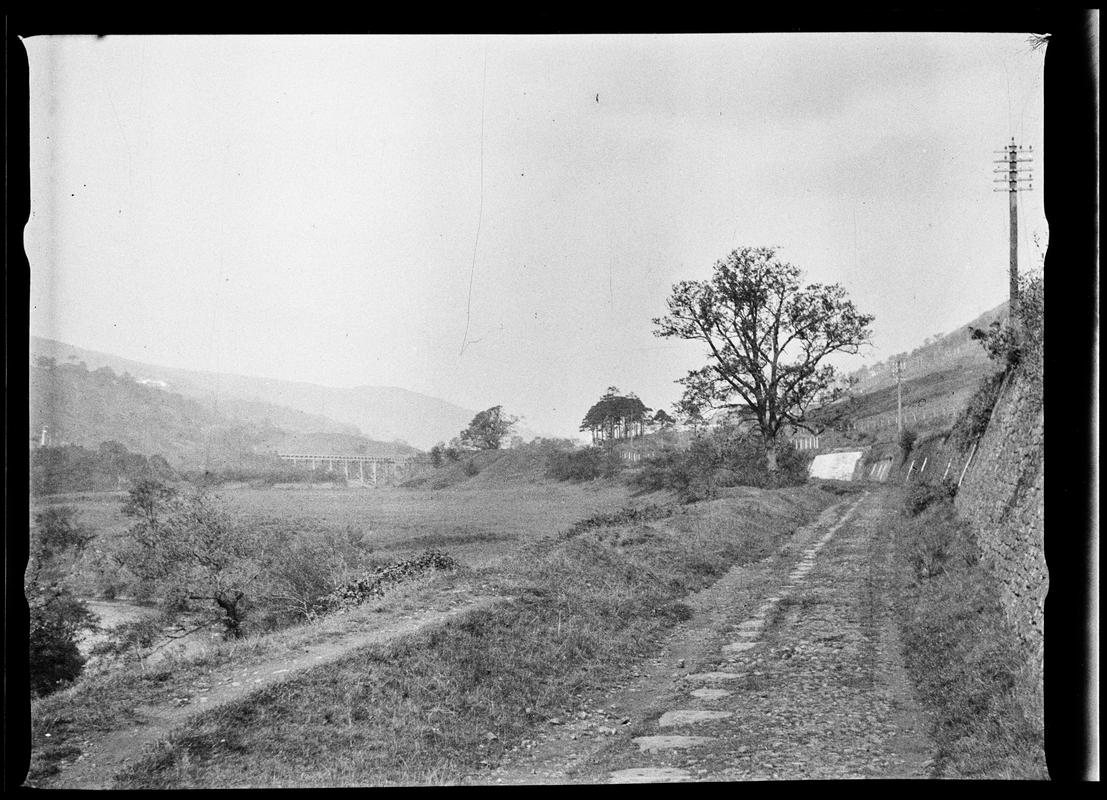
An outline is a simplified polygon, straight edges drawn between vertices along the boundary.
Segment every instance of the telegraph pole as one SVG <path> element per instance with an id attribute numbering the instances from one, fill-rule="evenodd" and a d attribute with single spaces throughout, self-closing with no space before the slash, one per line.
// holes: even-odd
<path id="1" fill-rule="evenodd" d="M 897 435 L 901 438 L 903 433 L 902 412 L 902 385 L 901 381 L 902 371 L 902 359 L 897 359 L 895 373 L 897 381 Z"/>
<path id="2" fill-rule="evenodd" d="M 1016 145 L 1013 137 L 1011 143 L 1002 151 L 994 151 L 1005 155 L 1005 159 L 993 161 L 1004 167 L 994 169 L 994 173 L 1006 176 L 994 179 L 994 183 L 1007 184 L 1006 188 L 994 188 L 994 192 L 1008 191 L 1009 195 L 1010 266 L 1009 279 L 1010 284 L 1009 317 L 1012 327 L 1018 326 L 1019 299 L 1017 253 L 1017 195 L 1019 190 L 1032 190 L 1032 179 L 1029 166 L 1022 167 L 1018 165 L 1032 163 L 1032 147 L 1024 148 Z M 1020 169 L 1026 174 L 1020 176 Z"/>

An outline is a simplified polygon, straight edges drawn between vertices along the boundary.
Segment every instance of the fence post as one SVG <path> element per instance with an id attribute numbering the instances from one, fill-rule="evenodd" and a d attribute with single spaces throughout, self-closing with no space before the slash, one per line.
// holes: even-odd
<path id="1" fill-rule="evenodd" d="M 975 453 L 977 445 L 974 443 L 970 452 L 968 459 L 965 464 L 961 472 L 960 477 L 958 481 L 958 487 L 960 487 L 964 477 L 971 462 Z"/>
<path id="2" fill-rule="evenodd" d="M 905 479 L 905 483 L 909 481 L 914 467 L 915 462 L 914 458 L 910 464 L 909 470 Z"/>

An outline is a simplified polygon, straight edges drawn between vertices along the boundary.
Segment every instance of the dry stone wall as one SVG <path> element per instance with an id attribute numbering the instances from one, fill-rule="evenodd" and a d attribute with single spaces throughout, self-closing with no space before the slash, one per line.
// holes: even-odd
<path id="1" fill-rule="evenodd" d="M 1032 701 L 1026 711 L 1040 723 L 1043 718 L 1041 686 L 1044 645 L 1044 602 L 1048 587 L 1048 575 L 1044 552 L 1044 420 L 1040 380 L 1016 371 L 1004 388 L 955 501 L 959 514 L 971 523 L 977 534 L 984 558 L 1000 582 L 1007 616 L 1028 650 L 1029 660 L 1024 689 Z"/>

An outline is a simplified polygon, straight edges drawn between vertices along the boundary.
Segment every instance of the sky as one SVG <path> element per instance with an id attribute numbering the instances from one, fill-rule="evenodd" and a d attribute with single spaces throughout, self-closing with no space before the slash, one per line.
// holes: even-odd
<path id="1" fill-rule="evenodd" d="M 774 246 L 812 282 L 842 284 L 861 311 L 875 315 L 872 346 L 836 364 L 847 371 L 911 349 L 933 334 L 948 332 L 1004 301 L 1008 291 L 1008 194 L 993 191 L 994 162 L 1011 139 L 1033 150 L 1033 191 L 1019 194 L 1019 263 L 1024 270 L 1040 264 L 1049 238 L 1042 206 L 1043 51 L 1031 49 L 1025 34 L 885 34 L 554 35 L 550 36 L 65 36 L 29 38 L 32 214 L 24 237 L 31 268 L 30 333 L 86 348 L 168 366 L 348 386 L 399 386 L 478 410 L 500 404 L 538 435 L 575 437 L 586 410 L 612 385 L 668 411 L 681 394 L 678 378 L 707 362 L 701 345 L 652 336 L 674 282 L 709 278 L 714 263 L 741 246 Z"/>

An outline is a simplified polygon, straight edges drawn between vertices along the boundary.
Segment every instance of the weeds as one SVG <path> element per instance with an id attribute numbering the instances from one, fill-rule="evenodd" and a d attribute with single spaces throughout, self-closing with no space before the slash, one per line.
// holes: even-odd
<path id="1" fill-rule="evenodd" d="M 976 391 L 956 418 L 951 431 L 950 442 L 961 452 L 965 452 L 982 437 L 987 428 L 1005 376 L 1005 372 L 997 372 L 982 380 Z"/>
<path id="2" fill-rule="evenodd" d="M 915 517 L 936 503 L 951 502 L 957 493 L 957 483 L 947 478 L 937 483 L 917 483 L 910 486 L 906 493 L 904 503 L 904 514 L 909 517 Z"/>
<path id="3" fill-rule="evenodd" d="M 547 455 L 547 476 L 556 480 L 578 482 L 590 481 L 600 478 L 610 478 L 619 474 L 624 466 L 622 458 L 613 447 L 593 447 L 571 450 L 554 450 Z"/>
<path id="4" fill-rule="evenodd" d="M 932 736 L 939 750 L 934 769 L 937 777 L 1017 778 L 1036 779 L 1047 778 L 1043 747 L 1043 733 L 1027 720 L 1020 697 L 1020 676 L 1026 668 L 1026 658 L 1016 634 L 1004 617 L 995 580 L 981 563 L 974 534 L 957 516 L 947 498 L 931 503 L 914 517 L 899 520 L 895 533 L 896 555 L 900 575 L 897 610 L 902 629 L 906 664 L 921 703 L 932 712 Z"/>
<path id="5" fill-rule="evenodd" d="M 568 539 L 593 529 L 644 523 L 669 517 L 675 513 L 675 509 L 671 506 L 652 504 L 639 507 L 625 507 L 615 512 L 602 512 L 575 523 L 558 536 L 562 539 Z"/>
<path id="6" fill-rule="evenodd" d="M 730 502 L 725 514 L 707 508 L 701 516 L 680 515 L 680 526 L 657 526 L 643 542 L 627 549 L 597 515 L 571 536 L 532 543 L 517 561 L 515 599 L 491 609 L 471 613 L 462 620 L 388 645 L 370 648 L 241 701 L 205 714 L 158 751 L 120 777 L 119 788 L 241 785 L 247 762 L 251 786 L 379 785 L 425 783 L 432 776 L 454 780 L 489 769 L 539 725 L 568 713 L 651 650 L 658 636 L 693 613 L 682 598 L 716 580 L 731 564 L 761 548 L 740 544 L 748 536 L 760 540 L 791 532 L 797 514 L 793 507 L 781 532 L 734 522 L 761 515 L 753 507 L 740 514 Z M 619 511 L 609 523 L 625 528 L 672 511 L 651 508 Z"/>

